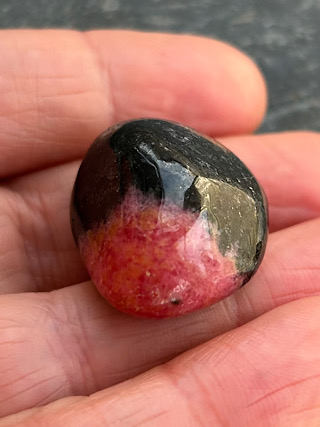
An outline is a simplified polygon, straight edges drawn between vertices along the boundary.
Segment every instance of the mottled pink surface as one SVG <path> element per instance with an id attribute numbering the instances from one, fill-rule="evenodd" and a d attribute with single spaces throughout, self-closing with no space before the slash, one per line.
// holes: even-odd
<path id="1" fill-rule="evenodd" d="M 134 315 L 159 318 L 177 316 L 208 306 L 226 297 L 242 285 L 243 279 L 238 276 L 233 256 L 225 257 L 219 252 L 215 234 L 209 235 L 207 219 L 187 210 L 183 210 L 168 202 L 160 206 L 154 198 L 144 196 L 136 190 L 131 189 L 127 194 L 121 205 L 117 207 L 107 224 L 102 224 L 94 230 L 90 230 L 80 240 L 80 251 L 92 279 L 99 291 L 108 302 L 121 311 Z"/>

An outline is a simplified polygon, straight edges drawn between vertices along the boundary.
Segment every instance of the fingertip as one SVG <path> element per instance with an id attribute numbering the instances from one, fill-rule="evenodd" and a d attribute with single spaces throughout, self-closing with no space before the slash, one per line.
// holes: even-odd
<path id="1" fill-rule="evenodd" d="M 230 134 L 234 133 L 243 134 L 254 132 L 261 124 L 265 116 L 268 102 L 267 87 L 266 81 L 261 70 L 256 62 L 250 57 L 243 52 L 229 45 L 230 53 L 229 69 L 231 70 L 229 76 L 234 79 L 234 92 L 237 99 L 237 103 L 233 104 L 234 122 L 230 132 L 225 132 Z M 234 60 L 234 67 L 231 66 Z"/>
<path id="2" fill-rule="evenodd" d="M 234 46 L 222 41 L 196 36 L 182 36 L 180 43 L 188 46 L 187 52 L 180 48 L 180 55 L 185 56 L 185 63 L 189 64 L 189 75 L 194 77 L 194 82 L 188 82 L 189 91 L 193 83 L 198 89 L 193 92 L 198 112 L 188 118 L 192 126 L 202 132 L 211 136 L 248 134 L 257 129 L 262 123 L 267 107 L 267 86 L 262 72 L 252 58 Z M 189 61 L 186 60 L 189 55 Z"/>
<path id="3" fill-rule="evenodd" d="M 237 48 L 227 43 L 215 40 L 210 40 L 210 45 L 212 69 L 217 61 L 219 61 L 219 75 L 212 73 L 209 90 L 211 100 L 217 102 L 216 116 L 212 117 L 216 120 L 205 130 L 207 134 L 216 136 L 223 135 L 245 134 L 250 133 L 257 129 L 261 124 L 265 115 L 267 107 L 267 86 L 263 75 L 260 69 L 253 59 Z M 216 101 L 217 94 L 220 96 Z M 219 119 L 219 124 L 215 123 Z"/>
<path id="4" fill-rule="evenodd" d="M 211 136 L 238 134 L 251 132 L 259 126 L 264 116 L 267 102 L 267 94 L 265 81 L 257 65 L 246 55 L 234 47 L 224 42 L 198 36 L 134 32 L 130 31 L 114 31 L 106 32 L 97 31 L 86 33 L 101 59 L 102 70 L 108 70 L 113 95 L 114 109 L 116 120 L 124 120 L 134 117 L 157 117 L 181 122 Z"/>

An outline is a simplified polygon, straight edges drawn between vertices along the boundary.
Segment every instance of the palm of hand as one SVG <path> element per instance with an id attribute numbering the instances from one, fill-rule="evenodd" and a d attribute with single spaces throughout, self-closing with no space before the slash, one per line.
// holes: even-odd
<path id="1" fill-rule="evenodd" d="M 320 415 L 319 385 L 320 345 L 319 312 L 320 260 L 320 195 L 316 184 L 320 177 L 318 163 L 320 148 L 318 135 L 305 133 L 290 133 L 278 135 L 225 137 L 250 132 L 260 123 L 265 107 L 265 94 L 262 79 L 250 61 L 228 46 L 199 38 L 114 32 L 81 34 L 65 32 L 25 33 L 3 32 L 0 39 L 2 61 L 0 67 L 2 102 L 0 108 L 2 136 L 0 144 L 0 233 L 2 245 L 0 251 L 0 417 L 0 426 L 21 425 L 131 425 L 264 425 L 317 425 Z M 271 234 L 263 265 L 251 282 L 234 295 L 210 308 L 188 316 L 160 321 L 134 319 L 117 312 L 103 301 L 90 282 L 80 260 L 70 232 L 68 213 L 71 188 L 81 157 L 94 137 L 111 123 L 128 117 L 157 116 L 183 122 L 221 140 L 243 160 L 260 180 L 269 197 Z M 28 408 L 34 409 L 5 417 Z"/>

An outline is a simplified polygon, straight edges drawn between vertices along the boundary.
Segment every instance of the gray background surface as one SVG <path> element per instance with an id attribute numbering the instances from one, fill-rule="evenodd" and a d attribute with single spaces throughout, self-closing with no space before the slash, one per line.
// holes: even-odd
<path id="1" fill-rule="evenodd" d="M 198 1 L 182 0 L 0 0 L 0 28 L 37 27 L 63 27 L 79 29 L 108 28 L 122 28 L 197 34 L 223 39 L 239 47 L 252 56 L 262 69 L 265 75 L 269 89 L 269 113 L 259 132 L 292 129 L 308 129 L 320 131 L 320 87 L 319 83 L 320 61 L 320 0 L 202 0 Z"/>

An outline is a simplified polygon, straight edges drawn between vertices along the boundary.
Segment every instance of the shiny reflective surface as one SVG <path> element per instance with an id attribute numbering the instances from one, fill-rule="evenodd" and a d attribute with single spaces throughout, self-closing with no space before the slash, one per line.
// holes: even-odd
<path id="1" fill-rule="evenodd" d="M 131 314 L 152 317 L 174 316 L 187 313 L 216 302 L 229 295 L 249 280 L 261 261 L 266 243 L 267 227 L 267 214 L 266 201 L 260 186 L 250 172 L 238 158 L 218 143 L 209 140 L 188 128 L 164 120 L 142 119 L 121 124 L 102 134 L 91 146 L 80 168 L 74 188 L 71 211 L 72 229 L 83 259 L 93 281 L 102 295 L 118 309 Z"/>

